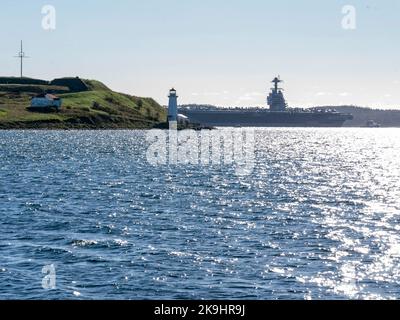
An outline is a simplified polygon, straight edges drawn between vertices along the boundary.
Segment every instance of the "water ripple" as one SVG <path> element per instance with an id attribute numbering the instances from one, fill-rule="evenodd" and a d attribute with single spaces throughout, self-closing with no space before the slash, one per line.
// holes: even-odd
<path id="1" fill-rule="evenodd" d="M 0 246 L 2 253 L 0 264 L 0 299 L 233 299 L 400 299 L 400 168 L 398 157 L 400 150 L 400 129 L 264 129 L 257 132 L 256 165 L 252 176 L 237 178 L 231 168 L 185 166 L 179 168 L 171 166 L 149 167 L 146 161 L 145 132 L 135 131 L 58 132 L 54 131 L 0 131 Z M 42 289 L 42 267 L 53 264 L 57 274 L 57 288 L 50 291 Z"/>

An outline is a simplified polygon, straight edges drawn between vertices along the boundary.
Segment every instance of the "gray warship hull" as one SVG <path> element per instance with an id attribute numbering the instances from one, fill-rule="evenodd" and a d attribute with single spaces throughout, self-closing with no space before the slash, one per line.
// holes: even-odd
<path id="1" fill-rule="evenodd" d="M 270 109 L 232 109 L 210 108 L 181 108 L 180 113 L 189 118 L 190 122 L 206 126 L 221 127 L 316 127 L 342 127 L 347 120 L 353 120 L 353 115 L 340 113 L 332 109 L 293 109 L 289 109 L 283 94 L 283 89 L 279 88 L 279 84 L 283 82 L 278 76 L 273 79 L 274 86 L 266 99 Z"/>
<path id="2" fill-rule="evenodd" d="M 276 112 L 267 110 L 262 111 L 240 110 L 241 111 L 231 110 L 212 111 L 206 110 L 180 110 L 180 113 L 189 118 L 192 123 L 196 123 L 207 126 L 222 127 L 342 127 L 346 121 L 354 119 L 352 115 L 333 112 L 311 112 L 285 111 Z"/>

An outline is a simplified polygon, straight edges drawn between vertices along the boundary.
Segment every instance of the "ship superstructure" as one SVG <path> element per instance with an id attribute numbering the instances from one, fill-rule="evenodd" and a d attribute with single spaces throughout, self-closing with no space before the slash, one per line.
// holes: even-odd
<path id="1" fill-rule="evenodd" d="M 282 88 L 279 88 L 279 84 L 283 82 L 283 81 L 278 78 L 280 77 L 277 77 L 271 82 L 274 83 L 274 88 L 273 86 L 272 91 L 267 98 L 267 102 L 270 108 L 270 111 L 279 112 L 286 111 L 287 107 L 287 104 L 284 97 Z"/>

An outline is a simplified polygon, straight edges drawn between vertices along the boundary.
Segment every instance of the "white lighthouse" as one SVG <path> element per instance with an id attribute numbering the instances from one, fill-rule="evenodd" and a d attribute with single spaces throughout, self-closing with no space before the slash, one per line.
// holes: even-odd
<path id="1" fill-rule="evenodd" d="M 169 96 L 168 115 L 168 121 L 170 130 L 177 130 L 178 124 L 178 105 L 177 98 L 178 98 L 176 90 L 173 87 L 170 91 Z"/>

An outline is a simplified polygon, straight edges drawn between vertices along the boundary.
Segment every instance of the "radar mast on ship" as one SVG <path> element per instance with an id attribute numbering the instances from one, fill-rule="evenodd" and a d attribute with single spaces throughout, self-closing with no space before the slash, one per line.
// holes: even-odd
<path id="1" fill-rule="evenodd" d="M 286 111 L 287 105 L 287 104 L 283 95 L 283 89 L 279 88 L 279 84 L 283 82 L 279 77 L 275 77 L 272 83 L 274 83 L 274 88 L 273 86 L 272 90 L 267 99 L 267 101 L 271 111 L 279 112 Z"/>

